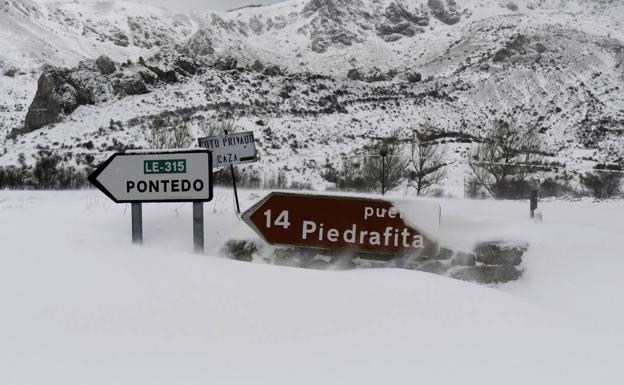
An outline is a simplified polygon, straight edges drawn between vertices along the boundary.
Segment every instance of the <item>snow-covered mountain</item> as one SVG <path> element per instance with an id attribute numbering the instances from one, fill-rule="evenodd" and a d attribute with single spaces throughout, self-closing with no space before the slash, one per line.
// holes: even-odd
<path id="1" fill-rule="evenodd" d="M 0 136 L 5 148 L 0 164 L 15 164 L 20 153 L 33 154 L 41 147 L 72 154 L 67 162 L 88 163 L 106 156 L 105 152 L 128 145 L 145 146 L 145 130 L 154 120 L 164 116 L 189 123 L 198 136 L 202 120 L 226 110 L 243 117 L 240 124 L 256 132 L 263 160 L 259 167 L 283 170 L 290 179 L 318 183 L 327 164 L 338 165 L 359 148 L 397 128 L 434 127 L 436 136 L 447 137 L 454 159 L 448 189 L 463 179 L 469 137 L 480 137 L 496 115 L 539 127 L 550 163 L 572 173 L 602 163 L 621 163 L 624 156 L 624 44 L 624 2 L 613 0 L 295 0 L 262 7 L 250 7 L 228 12 L 207 12 L 185 15 L 133 2 L 61 3 L 39 3 L 23 0 L 5 0 L 0 5 L 0 40 L 5 48 L 0 54 L 0 121 Z M 86 88 L 91 96 L 55 112 L 51 118 L 33 126 L 26 121 L 29 106 L 33 117 L 43 109 L 37 101 L 38 81 L 40 92 L 43 84 L 70 84 L 79 95 Z M 40 82 L 44 64 L 69 68 L 61 81 Z M 114 62 L 112 72 L 104 74 L 94 60 L 104 54 Z M 126 84 L 141 92 L 126 92 Z M 184 63 L 194 63 L 192 72 Z"/>

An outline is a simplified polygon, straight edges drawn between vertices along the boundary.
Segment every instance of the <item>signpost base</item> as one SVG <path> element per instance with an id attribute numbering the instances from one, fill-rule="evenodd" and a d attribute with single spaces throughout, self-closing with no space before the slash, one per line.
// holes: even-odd
<path id="1" fill-rule="evenodd" d="M 132 240 L 133 244 L 139 244 L 139 245 L 143 243 L 142 218 L 142 203 L 131 203 L 132 229 Z"/>
<path id="2" fill-rule="evenodd" d="M 193 202 L 193 232 L 194 252 L 198 254 L 204 254 L 204 211 L 203 202 Z"/>

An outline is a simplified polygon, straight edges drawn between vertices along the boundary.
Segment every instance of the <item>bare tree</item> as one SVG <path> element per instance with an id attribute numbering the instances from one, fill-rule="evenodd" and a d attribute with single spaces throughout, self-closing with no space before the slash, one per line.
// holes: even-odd
<path id="1" fill-rule="evenodd" d="M 153 121 L 151 126 L 148 130 L 146 134 L 146 139 L 148 143 L 152 149 L 162 149 L 169 148 L 170 139 L 169 138 L 169 128 L 170 124 L 169 120 L 167 120 L 158 118 Z"/>
<path id="2" fill-rule="evenodd" d="M 222 118 L 215 117 L 203 121 L 200 125 L 200 129 L 203 134 L 208 137 L 219 136 L 232 133 L 238 131 L 238 127 L 236 119 L 231 118 Z"/>
<path id="3" fill-rule="evenodd" d="M 416 189 L 417 196 L 426 195 L 431 187 L 440 183 L 446 176 L 446 169 L 447 163 L 445 163 L 446 155 L 446 149 L 439 144 L 434 142 L 420 141 L 414 133 L 410 145 L 410 157 L 409 162 L 410 166 L 409 177 L 409 185 Z"/>
<path id="4" fill-rule="evenodd" d="M 168 147 L 175 149 L 182 148 L 186 148 L 190 147 L 193 140 L 190 130 L 186 122 L 182 122 L 175 125 L 172 130 L 170 134 L 169 143 Z"/>
<path id="5" fill-rule="evenodd" d="M 401 185 L 405 178 L 408 162 L 403 152 L 402 146 L 398 139 L 398 136 L 395 135 L 384 140 L 377 145 L 372 155 L 367 158 L 364 164 L 363 171 L 367 183 L 374 190 L 384 194 L 389 191 L 393 190 Z"/>
<path id="6" fill-rule="evenodd" d="M 528 188 L 528 176 L 534 172 L 541 159 L 539 138 L 535 129 L 531 128 L 523 129 L 517 126 L 512 126 L 504 120 L 496 120 L 483 143 L 478 145 L 470 154 L 470 167 L 472 171 L 472 177 L 476 183 L 486 189 L 494 198 L 517 198 L 524 194 Z"/>
<path id="7" fill-rule="evenodd" d="M 583 187 L 590 191 L 593 196 L 599 199 L 606 199 L 615 197 L 619 195 L 621 191 L 621 187 L 622 175 L 620 171 L 605 171 L 607 170 L 594 173 L 588 173 L 580 176 L 580 180 Z"/>
<path id="8" fill-rule="evenodd" d="M 173 123 L 168 119 L 155 119 L 146 134 L 146 139 L 152 149 L 171 149 L 186 148 L 190 146 L 193 139 L 188 126 L 186 122 Z"/>

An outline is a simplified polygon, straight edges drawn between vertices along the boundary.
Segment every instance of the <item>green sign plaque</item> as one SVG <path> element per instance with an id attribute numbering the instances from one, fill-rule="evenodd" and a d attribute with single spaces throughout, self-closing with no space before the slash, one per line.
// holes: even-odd
<path id="1" fill-rule="evenodd" d="M 181 159 L 177 160 L 144 160 L 144 174 L 148 175 L 153 174 L 183 174 L 187 172 L 186 161 L 187 160 Z"/>

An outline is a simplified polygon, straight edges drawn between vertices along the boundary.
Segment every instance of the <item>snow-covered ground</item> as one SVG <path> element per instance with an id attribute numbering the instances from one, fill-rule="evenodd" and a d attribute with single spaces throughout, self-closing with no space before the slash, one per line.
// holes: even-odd
<path id="1" fill-rule="evenodd" d="M 234 214 L 230 191 L 217 188 L 215 201 L 206 205 L 206 255 L 192 254 L 191 205 L 146 205 L 144 209 L 144 248 L 130 245 L 130 207 L 113 204 L 97 191 L 63 192 L 0 192 L 0 384 L 107 384 L 413 384 L 622 384 L 621 360 L 624 355 L 624 303 L 622 299 L 624 260 L 622 245 L 624 202 L 542 202 L 543 225 L 527 220 L 527 202 L 439 200 L 443 211 L 441 231 L 442 244 L 466 249 L 479 239 L 501 238 L 528 241 L 531 245 L 523 263 L 525 274 L 518 282 L 489 288 L 420 272 L 401 270 L 316 271 L 238 262 L 218 257 L 217 251 L 226 239 L 256 237 Z M 244 191 L 241 195 L 246 208 L 265 193 Z"/>

